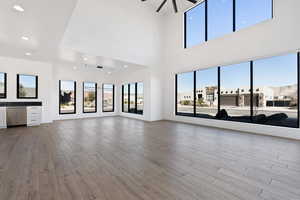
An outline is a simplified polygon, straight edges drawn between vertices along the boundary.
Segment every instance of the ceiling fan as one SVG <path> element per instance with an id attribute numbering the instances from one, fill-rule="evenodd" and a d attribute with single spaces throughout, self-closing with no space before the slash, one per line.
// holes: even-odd
<path id="1" fill-rule="evenodd" d="M 173 7 L 176 14 L 178 11 L 178 9 L 176 0 L 172 0 Z M 163 0 L 163 1 L 160 5 L 156 11 L 156 12 L 160 12 L 160 11 L 167 1 L 168 0 Z M 197 3 L 197 0 L 185 0 L 190 2 L 192 3 L 195 4 Z M 144 2 L 145 1 L 147 0 L 140 0 Z"/>

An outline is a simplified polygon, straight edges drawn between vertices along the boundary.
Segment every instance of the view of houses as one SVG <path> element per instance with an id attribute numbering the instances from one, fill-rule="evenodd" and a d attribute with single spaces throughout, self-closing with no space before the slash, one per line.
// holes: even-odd
<path id="1" fill-rule="evenodd" d="M 113 100 L 114 102 L 113 92 L 114 88 L 113 85 L 105 85 L 103 89 L 104 90 L 103 95 L 104 95 L 103 98 L 103 111 L 107 112 L 109 111 L 113 111 L 114 109 L 114 104 Z"/>
<path id="2" fill-rule="evenodd" d="M 254 115 L 261 114 L 271 115 L 279 112 L 283 112 L 287 114 L 290 118 L 297 118 L 297 108 L 298 104 L 297 85 L 290 85 L 278 87 L 254 87 L 253 95 Z M 251 96 L 249 87 L 244 87 L 242 88 L 221 88 L 220 93 L 220 98 L 221 109 L 225 109 L 233 115 L 239 116 L 242 115 L 249 115 L 250 101 Z M 196 88 L 196 112 L 206 114 L 212 115 L 216 115 L 218 108 L 218 90 L 217 86 L 211 86 L 203 88 Z M 182 93 L 178 93 L 178 108 L 179 112 L 189 113 L 193 113 L 193 92 L 184 92 Z"/>
<path id="3" fill-rule="evenodd" d="M 84 95 L 84 112 L 96 112 L 96 90 L 95 85 L 93 82 L 91 85 L 87 85 L 85 82 Z"/>
<path id="4" fill-rule="evenodd" d="M 61 81 L 60 96 L 60 112 L 63 114 L 74 113 L 75 111 L 75 86 L 73 81 Z"/>
<path id="5" fill-rule="evenodd" d="M 64 90 L 66 91 L 61 91 L 60 99 L 61 105 L 60 104 L 61 112 L 61 113 L 65 114 L 66 113 L 73 113 L 75 109 L 75 104 L 74 91 L 68 90 Z"/>

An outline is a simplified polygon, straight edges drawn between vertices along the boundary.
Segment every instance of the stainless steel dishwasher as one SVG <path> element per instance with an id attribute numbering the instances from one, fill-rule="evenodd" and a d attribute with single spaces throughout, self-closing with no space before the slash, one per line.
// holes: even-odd
<path id="1" fill-rule="evenodd" d="M 27 123 L 27 108 L 23 106 L 18 106 L 16 107 L 7 107 L 6 111 L 7 117 L 7 125 L 8 127 L 15 126 L 26 125 Z"/>

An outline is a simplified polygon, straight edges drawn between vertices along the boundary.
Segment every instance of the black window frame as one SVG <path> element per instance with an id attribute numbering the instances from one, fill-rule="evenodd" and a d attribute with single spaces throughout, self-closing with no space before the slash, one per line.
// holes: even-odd
<path id="1" fill-rule="evenodd" d="M 115 85 L 113 84 L 107 83 L 103 83 L 102 86 L 102 112 L 105 113 L 115 112 Z M 113 96 L 112 94 L 113 101 L 112 101 L 113 103 L 112 110 L 106 111 L 104 109 L 104 91 L 105 87 L 104 86 L 106 85 L 112 85 L 113 87 L 112 92 L 113 90 Z M 123 103 L 123 99 L 122 97 L 122 101 Z M 123 111 L 123 106 L 122 109 Z M 123 97 L 123 94 L 122 95 Z"/>
<path id="2" fill-rule="evenodd" d="M 82 86 L 83 86 L 82 90 L 83 92 L 82 96 L 83 94 L 82 108 L 82 112 L 85 114 L 93 113 L 97 113 L 98 109 L 97 110 L 98 105 L 97 103 L 98 99 L 97 92 L 97 83 L 95 82 L 83 82 Z M 95 98 L 96 96 L 95 101 L 95 111 L 85 111 L 85 107 L 84 105 L 85 99 L 84 101 L 85 86 L 84 88 L 85 84 L 86 83 L 90 83 L 95 84 Z"/>
<path id="3" fill-rule="evenodd" d="M 184 49 L 190 48 L 191 47 L 187 47 L 187 25 L 186 21 L 187 19 L 187 15 L 186 17 L 187 12 L 203 3 L 205 3 L 205 41 L 203 42 L 204 43 L 210 40 L 208 40 L 208 22 L 209 24 L 208 17 L 208 3 L 206 3 L 210 0 L 205 0 L 198 3 L 194 6 L 191 8 L 190 8 L 184 12 L 183 20 L 184 34 Z M 244 29 L 246 28 L 244 28 L 237 30 L 236 25 L 236 0 L 232 0 L 233 7 L 232 11 L 233 17 L 232 28 L 232 32 L 228 34 L 230 34 Z M 271 0 L 271 18 L 260 22 L 250 26 L 248 27 L 251 27 L 258 24 L 263 22 L 266 21 L 274 19 L 274 0 Z M 195 46 L 196 46 L 203 43 L 192 45 Z M 220 37 L 216 37 L 217 38 L 210 39 L 213 40 Z M 223 36 L 219 36 L 221 37 Z"/>
<path id="4" fill-rule="evenodd" d="M 21 74 L 20 74 L 17 74 L 17 99 L 38 99 L 38 75 Z M 19 89 L 20 85 L 20 76 L 28 76 L 35 77 L 35 96 L 33 97 L 22 97 L 21 98 Z"/>
<path id="5" fill-rule="evenodd" d="M 178 85 L 178 74 L 176 74 L 176 78 L 175 82 L 176 81 L 175 85 L 176 85 L 175 93 L 176 99 L 175 104 L 176 110 L 175 108 L 176 114 L 176 115 L 192 117 L 196 117 L 196 109 L 195 105 L 196 101 L 196 85 L 195 87 L 196 83 L 196 71 L 191 71 L 193 72 L 184 72 L 187 73 L 193 73 L 193 102 L 194 102 L 193 109 L 193 113 L 190 113 L 178 112 L 177 104 L 178 96 L 177 97 L 178 93 L 177 89 Z"/>
<path id="6" fill-rule="evenodd" d="M 175 74 L 175 115 L 177 116 L 181 116 L 198 118 L 207 119 L 206 117 L 198 116 L 200 115 L 197 116 L 195 103 L 196 101 L 196 78 L 197 78 L 196 74 L 197 70 L 193 71 L 190 72 L 194 72 L 193 80 L 194 102 L 194 111 L 192 114 L 188 113 L 184 113 L 178 112 L 177 104 L 178 86 L 178 74 L 181 74 L 179 73 Z M 247 62 L 249 62 L 250 78 L 250 96 L 251 94 L 250 101 L 250 122 L 238 121 L 232 121 L 221 119 L 217 119 L 215 118 L 211 120 L 217 120 L 233 122 L 245 123 L 258 124 L 253 121 L 254 113 L 254 103 L 253 99 L 254 95 L 254 79 L 253 74 L 254 74 L 253 70 L 254 66 L 253 67 L 254 60 L 246 61 Z M 260 124 L 258 125 L 271 126 L 279 127 L 292 128 L 300 128 L 300 118 L 299 120 L 300 114 L 300 101 L 299 97 L 300 91 L 300 52 L 293 52 L 298 55 L 297 56 L 297 85 L 298 83 L 297 90 L 298 88 L 297 95 L 298 102 L 297 115 L 297 126 L 293 127 L 293 126 L 274 125 L 266 124 Z M 218 113 L 221 109 L 221 101 L 220 103 L 221 97 L 220 99 L 221 93 L 221 66 L 218 66 Z M 272 57 L 271 55 L 270 58 Z"/>
<path id="7" fill-rule="evenodd" d="M 136 89 L 136 110 L 137 114 L 142 115 L 143 115 L 144 111 L 144 83 L 142 82 L 137 82 Z M 138 99 L 138 85 L 141 84 L 143 85 L 143 109 L 142 109 L 140 113 L 138 109 L 138 108 L 137 104 L 138 105 L 137 101 Z"/>
<path id="8" fill-rule="evenodd" d="M 7 97 L 7 73 L 3 72 L 0 72 L 0 74 L 3 74 L 4 76 L 4 90 L 3 97 L 0 96 L 0 99 L 6 99 Z"/>
<path id="9" fill-rule="evenodd" d="M 76 81 L 70 80 L 59 80 L 59 115 L 69 115 L 76 114 L 77 112 L 77 85 Z M 74 82 L 74 112 L 70 113 L 62 113 L 61 110 L 60 98 L 61 92 L 61 82 L 63 81 L 70 81 Z"/>
<path id="10" fill-rule="evenodd" d="M 133 83 L 123 84 L 122 87 L 122 112 L 125 113 L 135 114 L 140 115 L 144 115 L 144 109 L 143 107 L 143 112 L 138 112 L 137 107 L 137 89 L 138 83 L 144 83 L 142 82 L 135 82 Z M 133 112 L 130 112 L 130 86 L 131 84 L 135 84 L 135 91 L 134 95 L 135 101 L 135 107 Z M 124 112 L 124 86 L 127 85 L 128 87 L 128 112 Z M 143 96 L 144 94 L 144 89 L 143 91 Z"/>

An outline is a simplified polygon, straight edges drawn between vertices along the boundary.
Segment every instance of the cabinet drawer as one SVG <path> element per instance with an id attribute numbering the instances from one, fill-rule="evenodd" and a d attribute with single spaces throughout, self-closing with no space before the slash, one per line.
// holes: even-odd
<path id="1" fill-rule="evenodd" d="M 27 113 L 27 117 L 28 119 L 33 118 L 38 118 L 36 117 L 41 118 L 41 113 Z"/>
<path id="2" fill-rule="evenodd" d="M 27 126 L 37 126 L 41 124 L 41 123 L 40 119 L 31 119 L 27 121 Z"/>
<path id="3" fill-rule="evenodd" d="M 40 113 L 41 111 L 41 107 L 27 107 L 27 113 Z"/>

